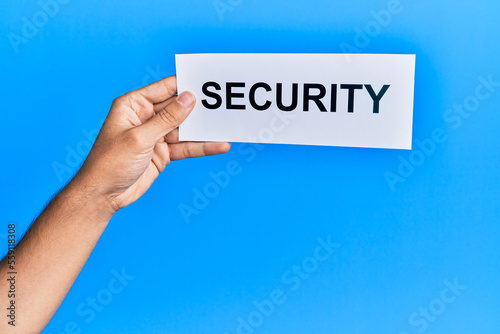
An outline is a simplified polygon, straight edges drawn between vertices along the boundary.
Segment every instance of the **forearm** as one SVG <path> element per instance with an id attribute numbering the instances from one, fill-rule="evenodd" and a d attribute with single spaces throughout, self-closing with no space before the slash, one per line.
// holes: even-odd
<path id="1" fill-rule="evenodd" d="M 15 327 L 8 325 L 5 316 L 0 325 L 0 332 L 4 333 L 10 332 L 29 333 L 39 333 L 46 325 L 59 307 L 91 253 L 113 214 L 111 207 L 85 181 L 75 178 L 53 199 L 33 224 L 23 239 L 15 249 L 16 259 L 15 269 L 17 273 L 16 286 L 17 293 L 15 298 L 17 314 Z M 8 306 L 7 293 L 8 289 L 7 272 L 12 271 L 7 267 L 6 258 L 0 264 L 0 294 L 1 308 L 5 310 Z"/>
<path id="2" fill-rule="evenodd" d="M 149 187 L 171 161 L 224 153 L 230 150 L 230 143 L 183 142 L 178 139 L 178 127 L 193 109 L 196 99 L 192 93 L 184 92 L 177 95 L 176 78 L 172 76 L 115 99 L 91 151 L 77 175 L 51 202 L 33 224 L 26 235 L 15 249 L 15 270 L 11 269 L 5 259 L 0 262 L 0 307 L 6 311 L 10 303 L 8 295 L 10 284 L 7 280 L 9 271 L 16 271 L 16 327 L 8 325 L 9 318 L 1 316 L 5 320 L 0 322 L 0 332 L 38 333 L 43 330 L 62 302 L 91 253 L 112 216 L 118 210 L 136 201 Z"/>

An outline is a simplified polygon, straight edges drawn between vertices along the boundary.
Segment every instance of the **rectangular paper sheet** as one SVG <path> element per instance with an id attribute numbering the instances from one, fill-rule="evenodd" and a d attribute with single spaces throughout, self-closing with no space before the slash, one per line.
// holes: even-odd
<path id="1" fill-rule="evenodd" d="M 197 97 L 196 107 L 180 127 L 179 138 L 184 141 L 217 141 L 273 143 L 403 149 L 411 149 L 414 87 L 415 55 L 370 54 L 176 54 L 178 92 L 191 91 Z M 296 105 L 295 110 L 283 111 L 283 107 L 293 107 L 293 84 L 297 84 Z M 319 96 L 322 106 L 306 96 Z M 251 96 L 255 105 L 266 110 L 258 110 L 251 105 Z M 232 94 L 228 102 L 228 87 Z M 375 101 L 380 96 L 377 109 Z M 280 85 L 282 95 L 277 94 Z M 214 93 L 219 96 L 219 101 L 214 97 Z M 388 85 L 382 96 L 383 87 Z M 252 86 L 259 84 L 252 92 Z M 281 103 L 281 110 L 278 104 L 278 98 Z M 306 108 L 304 100 L 308 101 Z"/>

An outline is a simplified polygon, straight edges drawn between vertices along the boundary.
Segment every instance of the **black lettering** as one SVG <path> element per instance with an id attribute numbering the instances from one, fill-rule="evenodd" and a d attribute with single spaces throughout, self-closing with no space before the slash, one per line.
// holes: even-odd
<path id="1" fill-rule="evenodd" d="M 243 105 L 236 105 L 232 103 L 232 99 L 235 98 L 244 98 L 244 93 L 236 93 L 232 91 L 233 86 L 234 87 L 239 87 L 243 88 L 245 87 L 245 83 L 241 82 L 230 82 L 226 83 L 226 108 L 229 110 L 245 110 L 247 106 Z"/>
<path id="2" fill-rule="evenodd" d="M 304 99 L 303 103 L 304 111 L 307 112 L 309 111 L 309 104 L 310 100 L 314 101 L 320 110 L 320 111 L 324 112 L 327 111 L 325 107 L 321 101 L 319 100 L 322 98 L 326 95 L 326 90 L 324 86 L 320 84 L 304 84 Z M 313 89 L 317 89 L 319 90 L 319 94 L 315 95 L 311 95 L 310 90 Z"/>
<path id="3" fill-rule="evenodd" d="M 285 111 L 291 111 L 295 109 L 296 109 L 298 102 L 298 83 L 293 83 L 292 86 L 292 101 L 290 105 L 288 106 L 284 106 L 283 103 L 283 91 L 282 84 L 278 82 L 277 87 L 277 105 L 280 110 Z"/>
<path id="4" fill-rule="evenodd" d="M 255 93 L 258 88 L 264 88 L 267 92 L 271 91 L 271 87 L 266 83 L 261 82 L 254 84 L 251 88 L 249 94 L 249 99 L 250 103 L 254 109 L 261 111 L 268 109 L 271 105 L 271 102 L 267 99 L 264 105 L 258 105 L 255 100 Z"/>
<path id="5" fill-rule="evenodd" d="M 379 104 L 380 100 L 384 95 L 390 86 L 391 85 L 384 85 L 378 94 L 375 94 L 375 93 L 371 85 L 366 85 L 365 83 L 365 86 L 368 92 L 373 100 L 373 113 L 379 113 Z"/>
<path id="6" fill-rule="evenodd" d="M 357 89 L 362 89 L 363 87 L 363 85 L 359 84 L 341 84 L 341 89 L 348 89 L 348 112 L 350 113 L 354 112 L 354 91 Z"/>
<path id="7" fill-rule="evenodd" d="M 221 96 L 214 92 L 210 92 L 208 89 L 209 87 L 213 87 L 217 90 L 221 90 L 221 86 L 218 83 L 214 82 L 207 82 L 202 86 L 202 90 L 203 94 L 207 96 L 216 99 L 215 104 L 209 104 L 206 99 L 202 100 L 202 102 L 203 106 L 208 109 L 216 109 L 220 108 L 222 104 L 222 100 Z"/>
<path id="8" fill-rule="evenodd" d="M 332 112 L 336 112 L 337 102 L 337 84 L 332 84 L 331 87 L 331 106 L 330 111 Z"/>

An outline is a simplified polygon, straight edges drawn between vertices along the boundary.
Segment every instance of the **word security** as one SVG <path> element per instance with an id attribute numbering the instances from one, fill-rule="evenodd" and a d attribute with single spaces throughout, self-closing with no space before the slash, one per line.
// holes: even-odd
<path id="1" fill-rule="evenodd" d="M 324 85 L 316 83 L 305 83 L 301 85 L 294 83 L 286 87 L 281 83 L 277 83 L 275 87 L 263 82 L 254 83 L 248 90 L 244 82 L 228 82 L 224 84 L 225 92 L 225 108 L 228 110 L 247 110 L 247 101 L 253 110 L 264 111 L 268 109 L 272 106 L 271 95 L 265 94 L 275 94 L 276 106 L 282 111 L 288 112 L 296 110 L 299 106 L 299 96 L 302 96 L 302 111 L 307 112 L 310 110 L 311 102 L 316 104 L 317 108 L 322 112 L 337 112 L 337 101 L 340 94 L 345 94 L 347 98 L 347 113 L 353 113 L 355 109 L 355 96 L 363 92 L 369 95 L 373 102 L 373 107 L 372 111 L 376 114 L 380 112 L 380 108 L 381 100 L 391 85 L 383 85 L 377 93 L 370 84 L 331 84 L 329 88 Z M 204 107 L 211 110 L 220 109 L 223 103 L 222 90 L 221 84 L 213 81 L 203 83 L 202 92 L 207 98 L 201 100 Z M 291 93 L 291 99 L 284 103 L 284 89 L 288 89 L 287 93 Z M 329 98 L 325 98 L 327 95 L 327 89 L 330 89 Z M 258 99 L 256 95 L 260 95 Z"/>

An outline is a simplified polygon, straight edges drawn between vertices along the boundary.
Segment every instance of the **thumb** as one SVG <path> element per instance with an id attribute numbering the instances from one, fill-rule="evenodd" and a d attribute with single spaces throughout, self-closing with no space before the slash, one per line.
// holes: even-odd
<path id="1" fill-rule="evenodd" d="M 195 96 L 190 92 L 183 92 L 173 101 L 162 109 L 146 122 L 138 127 L 141 128 L 141 132 L 152 142 L 156 143 L 161 138 L 179 126 L 186 118 L 192 110 L 196 101 Z"/>

